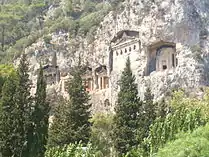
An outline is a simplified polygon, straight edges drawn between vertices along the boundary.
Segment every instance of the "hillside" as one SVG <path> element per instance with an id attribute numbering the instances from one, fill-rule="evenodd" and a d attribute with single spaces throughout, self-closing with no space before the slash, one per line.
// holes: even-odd
<path id="1" fill-rule="evenodd" d="M 171 94 L 172 91 L 179 88 L 184 88 L 191 96 L 195 95 L 201 97 L 205 87 L 209 85 L 208 74 L 209 70 L 208 65 L 208 60 L 209 46 L 208 42 L 209 22 L 208 18 L 209 14 L 209 2 L 206 0 L 201 1 L 189 0 L 183 1 L 179 0 L 175 1 L 170 0 L 162 1 L 163 0 L 151 1 L 146 0 L 140 1 L 133 0 L 119 1 L 68 1 L 50 1 L 43 3 L 43 1 L 33 1 L 20 7 L 17 2 L 12 5 L 8 2 L 2 5 L 3 17 L 11 17 L 9 13 L 16 10 L 14 18 L 10 27 L 5 27 L 6 33 L 3 57 L 1 57 L 3 62 L 11 59 L 16 64 L 18 60 L 18 56 L 24 51 L 27 53 L 30 61 L 30 76 L 35 86 L 39 64 L 42 63 L 46 68 L 46 75 L 49 77 L 48 88 L 50 95 L 66 95 L 65 86 L 65 82 L 70 78 L 69 74 L 73 66 L 77 65 L 79 61 L 88 68 L 82 78 L 86 81 L 86 88 L 90 92 L 94 110 L 112 110 L 117 99 L 118 87 L 117 83 L 119 79 L 124 66 L 127 56 L 130 56 L 132 69 L 136 77 L 139 94 L 142 100 L 145 91 L 147 87 L 151 88 L 155 100 L 159 100 L 163 97 Z M 109 108 L 104 104 L 112 104 Z"/>
<path id="2" fill-rule="evenodd" d="M 96 29 L 104 17 L 110 10 L 115 9 L 119 5 L 117 1 L 106 1 L 102 0 L 98 1 L 92 0 L 74 0 L 70 1 L 66 0 L 24 0 L 26 1 L 18 0 L 3 0 L 1 7 L 0 21 L 1 29 L 1 37 L 0 41 L 1 45 L 0 53 L 1 57 L 0 62 L 5 62 L 10 61 L 15 58 L 19 56 L 22 51 L 29 46 L 34 43 L 40 38 L 47 37 L 48 34 L 61 31 L 70 33 L 70 38 L 73 38 L 77 36 L 87 36 L 90 38 L 93 36 Z"/>

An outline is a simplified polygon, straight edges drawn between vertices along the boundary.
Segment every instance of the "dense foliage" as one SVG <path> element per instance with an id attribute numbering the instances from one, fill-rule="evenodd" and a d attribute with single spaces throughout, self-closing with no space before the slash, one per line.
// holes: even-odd
<path id="1" fill-rule="evenodd" d="M 190 134 L 196 129 L 201 126 L 204 126 L 207 122 L 208 120 L 207 111 L 204 110 L 208 107 L 206 105 L 208 102 L 207 96 L 208 94 L 206 92 L 206 98 L 202 100 L 192 99 L 188 98 L 182 91 L 177 91 L 179 92 L 174 92 L 170 101 L 168 111 L 165 112 L 164 108 L 161 113 L 156 108 L 156 115 L 158 115 L 156 120 L 154 120 L 147 131 L 148 132 L 148 136 L 144 138 L 142 143 L 128 152 L 126 156 L 134 157 L 138 157 L 155 156 L 159 149 L 160 148 L 162 148 L 166 146 L 168 142 L 175 140 L 177 138 L 177 134 L 183 132 Z M 165 100 L 160 103 L 164 106 L 165 106 Z"/>
<path id="2" fill-rule="evenodd" d="M 12 153 L 17 156 L 28 156 L 28 155 L 30 151 L 30 147 L 32 136 L 33 133 L 31 132 L 32 126 L 33 123 L 31 118 L 32 110 L 32 98 L 30 94 L 31 84 L 29 79 L 28 68 L 28 63 L 26 57 L 26 55 L 23 55 L 20 61 L 19 68 L 18 66 L 17 73 L 17 87 L 12 90 L 16 90 L 13 101 L 16 102 L 12 105 L 13 109 L 12 115 L 14 118 L 13 124 L 14 126 L 14 130 L 11 134 L 13 139 L 15 139 L 12 143 L 12 148 L 13 152 Z"/>
<path id="3" fill-rule="evenodd" d="M 1 152 L 3 156 L 8 157 L 12 156 L 13 152 L 12 148 L 14 147 L 13 140 L 15 137 L 15 135 L 11 134 L 15 131 L 14 130 L 16 127 L 13 122 L 14 120 L 15 122 L 16 118 L 13 114 L 10 113 L 14 113 L 15 109 L 13 106 L 14 106 L 15 102 L 15 90 L 17 86 L 17 79 L 15 74 L 10 74 L 10 75 L 4 84 L 2 91 L 2 97 L 0 103 L 0 152 Z"/>
<path id="4" fill-rule="evenodd" d="M 66 145 L 62 147 L 55 147 L 48 149 L 45 155 L 45 157 L 80 157 L 84 156 L 87 157 L 102 157 L 98 154 L 97 154 L 96 150 L 89 144 L 88 145 L 84 147 L 83 145 L 79 144 L 68 144 L 70 145 Z"/>
<path id="5" fill-rule="evenodd" d="M 177 139 L 173 141 L 168 143 L 164 148 L 160 149 L 156 156 L 159 157 L 201 157 L 205 157 L 209 156 L 209 125 L 207 125 L 204 127 L 199 128 L 192 133 L 189 132 L 180 134 Z"/>
<path id="6" fill-rule="evenodd" d="M 0 52 L 0 63 L 3 62 L 9 61 L 15 57 L 18 57 L 24 49 L 37 41 L 38 39 L 48 35 L 48 34 L 58 32 L 60 31 L 69 32 L 70 38 L 74 38 L 77 36 L 83 36 L 87 37 L 90 42 L 94 39 L 95 32 L 100 23 L 107 13 L 117 7 L 122 1 L 120 0 L 116 2 L 111 0 L 109 1 L 97 0 L 99 1 L 91 0 L 23 0 L 2 0 L 0 8 L 0 45 L 1 43 Z"/>
<path id="7" fill-rule="evenodd" d="M 13 65 L 9 64 L 0 64 L 0 75 L 1 77 L 5 77 L 9 75 L 10 74 L 15 71 Z"/>
<path id="8" fill-rule="evenodd" d="M 44 97 L 46 94 L 44 82 L 41 75 L 39 77 L 38 86 L 36 96 L 43 100 L 34 102 L 34 100 L 30 93 L 30 85 L 31 83 L 29 79 L 28 70 L 28 63 L 25 55 L 23 55 L 20 61 L 17 71 L 10 74 L 6 80 L 3 86 L 2 92 L 2 96 L 0 100 L 0 151 L 4 157 L 9 157 L 13 156 L 18 157 L 34 157 L 36 156 L 43 157 L 45 150 L 43 149 L 45 146 L 48 127 L 48 119 L 47 115 L 49 110 L 41 110 L 46 108 L 45 104 L 40 101 L 45 102 Z M 41 106 L 42 109 L 37 112 L 37 108 Z M 37 144 L 38 142 L 38 147 L 33 144 Z M 39 153 L 37 153 L 37 148 L 38 150 Z"/>
<path id="9" fill-rule="evenodd" d="M 205 124 L 205 120 L 201 115 L 200 109 L 197 109 L 193 110 L 182 107 L 183 108 L 180 108 L 174 112 L 167 115 L 165 119 L 157 119 L 150 128 L 149 132 L 149 136 L 146 140 L 147 143 L 151 154 L 157 152 L 158 148 L 162 147 L 166 144 L 165 143 L 174 139 L 176 134 L 182 131 L 187 132 L 191 132 L 195 129 Z"/>

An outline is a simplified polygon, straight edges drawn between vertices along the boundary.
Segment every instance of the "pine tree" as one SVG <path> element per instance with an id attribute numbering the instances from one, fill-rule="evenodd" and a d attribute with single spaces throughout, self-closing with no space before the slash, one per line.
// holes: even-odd
<path id="1" fill-rule="evenodd" d="M 138 143 L 137 138 L 137 133 L 139 114 L 139 110 L 141 105 L 141 101 L 139 100 L 138 95 L 137 85 L 135 82 L 135 77 L 132 73 L 132 71 L 130 65 L 130 60 L 128 57 L 126 64 L 126 66 L 122 74 L 120 81 L 119 80 L 120 91 L 118 94 L 118 98 L 115 110 L 116 113 L 114 119 L 114 124 L 115 126 L 113 135 L 115 143 L 114 142 L 115 147 L 119 154 L 120 155 L 124 154 L 129 151 L 132 147 L 137 146 Z"/>
<path id="2" fill-rule="evenodd" d="M 13 149 L 15 146 L 14 142 L 15 138 L 15 131 L 16 127 L 13 122 L 17 119 L 16 118 L 13 114 L 14 110 L 15 99 L 14 98 L 16 90 L 17 84 L 17 78 L 15 74 L 16 73 L 12 73 L 7 79 L 5 83 L 4 84 L 2 91 L 2 97 L 0 103 L 0 152 L 1 152 L 3 157 L 11 157 L 13 154 Z"/>
<path id="3" fill-rule="evenodd" d="M 91 128 L 90 130 L 91 125 L 90 121 L 89 121 L 91 117 L 90 109 L 91 105 L 88 103 L 89 99 L 89 95 L 88 94 L 84 89 L 84 87 L 82 83 L 81 72 L 81 68 L 75 68 L 75 69 L 72 73 L 73 78 L 72 79 L 69 84 L 68 88 L 69 96 L 69 101 L 59 104 L 55 111 L 54 118 L 52 125 L 50 129 L 49 146 L 63 145 L 66 144 L 79 142 L 81 141 L 84 145 L 88 143 L 89 142 L 90 134 Z"/>
<path id="4" fill-rule="evenodd" d="M 46 100 L 46 83 L 44 79 L 42 66 L 41 68 L 40 66 L 40 71 L 38 76 L 36 93 L 35 98 L 35 105 L 34 110 L 32 115 L 32 119 L 34 126 L 33 130 L 33 134 L 32 149 L 30 153 L 32 157 L 44 157 L 45 151 L 46 151 L 46 147 L 48 135 L 48 128 L 49 110 L 49 105 L 47 101 Z"/>
<path id="5" fill-rule="evenodd" d="M 13 114 L 16 118 L 13 123 L 16 126 L 15 131 L 15 136 L 13 140 L 14 144 L 13 152 L 14 156 L 15 157 L 27 157 L 29 156 L 30 148 L 32 140 L 33 132 L 32 126 L 33 126 L 31 118 L 32 112 L 32 98 L 30 94 L 30 82 L 28 72 L 28 64 L 25 53 L 23 54 L 17 71 L 17 75 L 18 79 L 17 83 L 17 87 L 15 95 L 15 108 Z"/>

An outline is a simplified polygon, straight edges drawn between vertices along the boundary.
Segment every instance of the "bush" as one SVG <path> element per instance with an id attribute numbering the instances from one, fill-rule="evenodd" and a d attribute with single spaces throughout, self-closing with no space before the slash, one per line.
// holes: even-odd
<path id="1" fill-rule="evenodd" d="M 94 148 L 93 148 L 91 144 L 88 144 L 87 147 L 84 147 L 80 144 L 71 144 L 67 145 L 63 147 L 56 147 L 48 149 L 45 154 L 45 157 L 83 157 L 81 156 L 90 157 L 96 157 L 96 154 L 98 154 Z"/>
<path id="2" fill-rule="evenodd" d="M 92 130 L 91 137 L 91 141 L 94 147 L 97 147 L 97 150 L 101 152 L 104 156 L 111 156 L 111 148 L 113 147 L 112 144 L 111 136 L 112 132 L 113 124 L 113 116 L 108 114 L 101 114 L 99 113 L 95 115 L 94 116 L 91 120 L 91 121 L 93 124 L 92 128 L 90 129 Z"/>
<path id="3" fill-rule="evenodd" d="M 146 139 L 145 140 L 146 145 L 147 143 L 147 148 L 145 148 L 150 150 L 150 154 L 155 153 L 158 149 L 159 148 L 164 146 L 166 142 L 173 140 L 176 138 L 176 134 L 180 132 L 181 131 L 188 131 L 192 132 L 192 131 L 200 126 L 205 125 L 205 118 L 204 120 L 201 116 L 201 111 L 202 110 L 198 109 L 193 110 L 182 107 L 174 112 L 174 113 L 168 115 L 164 120 L 160 119 L 157 119 L 155 123 L 150 127 L 149 137 Z"/>
<path id="4" fill-rule="evenodd" d="M 52 39 L 53 38 L 49 35 L 45 36 L 44 35 L 44 39 L 43 37 L 45 44 L 50 44 L 50 42 Z"/>
<path id="5" fill-rule="evenodd" d="M 0 76 L 4 76 L 5 77 L 9 76 L 9 74 L 10 74 L 15 71 L 15 70 L 12 64 L 0 64 Z"/>
<path id="6" fill-rule="evenodd" d="M 209 125 L 207 125 L 207 126 L 199 128 L 192 133 L 183 133 L 179 135 L 179 138 L 172 142 L 169 142 L 164 148 L 160 149 L 158 153 L 157 152 L 157 157 L 208 157 L 209 155 Z"/>

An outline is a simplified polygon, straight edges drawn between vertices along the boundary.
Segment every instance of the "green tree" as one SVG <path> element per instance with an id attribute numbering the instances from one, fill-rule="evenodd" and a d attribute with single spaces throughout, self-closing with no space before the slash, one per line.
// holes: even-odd
<path id="1" fill-rule="evenodd" d="M 15 107 L 13 114 L 16 119 L 12 123 L 16 126 L 15 131 L 15 136 L 13 140 L 14 145 L 13 150 L 14 157 L 20 157 L 24 156 L 25 157 L 29 156 L 33 133 L 32 126 L 32 121 L 31 117 L 32 113 L 32 98 L 30 94 L 31 84 L 30 80 L 29 79 L 28 68 L 29 64 L 27 61 L 26 56 L 24 53 L 21 58 L 19 66 L 17 72 L 17 78 L 18 76 L 16 92 L 14 97 L 15 101 Z"/>
<path id="2" fill-rule="evenodd" d="M 114 132 L 113 137 L 115 142 L 114 143 L 115 147 L 119 154 L 120 155 L 124 154 L 130 150 L 130 149 L 138 144 L 137 137 L 137 132 L 139 115 L 139 110 L 141 103 L 137 95 L 138 95 L 137 85 L 135 82 L 135 77 L 132 73 L 130 65 L 130 60 L 128 57 L 126 64 L 126 66 L 122 74 L 120 81 L 119 80 L 120 91 L 118 94 L 118 98 L 115 110 L 116 113 L 114 119 Z"/>
<path id="3" fill-rule="evenodd" d="M 150 88 L 147 88 L 145 93 L 144 94 L 144 100 L 141 108 L 141 112 L 140 114 L 141 116 L 139 120 L 139 127 L 137 131 L 138 133 L 139 146 L 143 151 L 145 153 L 148 152 L 149 148 L 144 142 L 144 138 L 145 140 L 149 135 L 150 127 L 153 123 L 156 118 L 157 114 L 156 113 L 156 106 L 157 106 L 153 101 L 154 96 L 151 92 Z M 147 156 L 147 153 L 146 155 L 144 154 L 144 156 Z"/>
<path id="4" fill-rule="evenodd" d="M 13 150 L 15 147 L 14 141 L 16 137 L 16 133 L 15 131 L 16 127 L 14 123 L 14 122 L 16 119 L 15 115 L 13 114 L 14 112 L 14 108 L 15 100 L 14 98 L 16 90 L 17 84 L 17 78 L 15 74 L 16 73 L 12 73 L 7 79 L 5 83 L 4 84 L 2 92 L 2 97 L 0 103 L 0 151 L 4 157 L 10 157 L 14 154 Z"/>
<path id="5" fill-rule="evenodd" d="M 153 101 L 154 96 L 151 92 L 150 88 L 147 88 L 145 93 L 144 94 L 144 101 L 142 107 L 143 112 L 142 115 L 141 119 L 142 123 L 142 125 L 143 126 L 139 127 L 143 129 L 143 132 L 142 139 L 148 136 L 149 134 L 149 128 L 152 123 L 153 123 L 156 118 L 156 105 Z"/>
<path id="6" fill-rule="evenodd" d="M 81 141 L 84 145 L 88 143 L 89 141 L 91 129 L 91 124 L 89 120 L 90 120 L 91 116 L 90 109 L 91 105 L 89 104 L 88 103 L 89 99 L 89 95 L 88 94 L 84 89 L 84 87 L 82 83 L 81 72 L 81 68 L 76 68 L 72 73 L 73 78 L 72 79 L 69 84 L 68 88 L 69 96 L 69 100 L 58 105 L 58 106 L 55 111 L 54 115 L 54 119 L 52 125 L 50 129 L 49 146 L 52 146 L 63 145 L 71 143 L 79 142 Z"/>
<path id="7" fill-rule="evenodd" d="M 49 129 L 48 147 L 51 147 L 62 146 L 66 144 L 69 144 L 70 138 L 69 140 L 68 135 L 71 130 L 69 130 L 69 127 L 68 127 L 70 123 L 69 114 L 70 103 L 64 100 L 59 100 L 58 103 L 54 109 L 53 116 L 53 121 Z"/>
<path id="8" fill-rule="evenodd" d="M 34 157 L 44 157 L 45 151 L 46 151 L 46 147 L 48 135 L 48 128 L 49 110 L 49 105 L 47 101 L 46 100 L 46 83 L 44 79 L 42 67 L 40 65 L 40 71 L 38 76 L 36 93 L 35 98 L 35 105 L 34 110 L 32 116 L 32 120 L 34 125 L 33 132 L 33 138 L 31 154 Z"/>
<path id="9" fill-rule="evenodd" d="M 90 98 L 83 85 L 83 84 L 81 76 L 82 72 L 81 67 L 77 67 L 72 73 L 73 78 L 72 79 L 69 84 L 68 90 L 69 94 L 69 99 L 71 104 L 70 109 L 70 113 L 71 125 L 70 125 L 72 133 L 70 136 L 71 136 L 72 143 L 82 141 L 83 144 L 87 144 L 89 140 L 90 136 L 91 129 L 91 125 L 90 121 L 89 121 L 91 117 L 91 113 L 90 108 L 91 108 L 91 104 L 89 104 L 89 100 Z"/>

